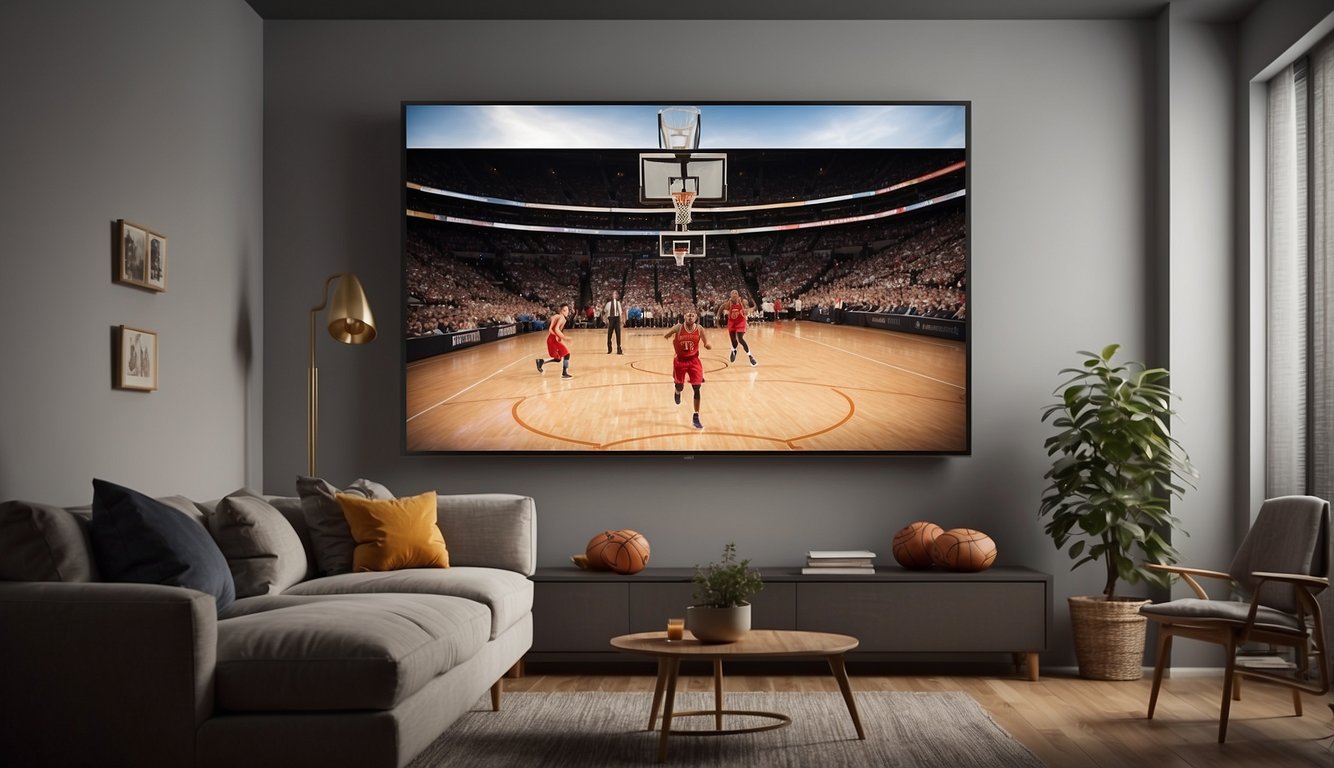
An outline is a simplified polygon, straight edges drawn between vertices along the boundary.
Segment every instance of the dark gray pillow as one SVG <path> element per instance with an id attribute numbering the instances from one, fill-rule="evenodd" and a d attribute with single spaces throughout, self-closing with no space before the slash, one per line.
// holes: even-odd
<path id="1" fill-rule="evenodd" d="M 63 508 L 24 501 L 6 501 L 0 504 L 0 562 L 0 580 L 84 582 L 95 580 L 96 576 L 86 534 L 87 521 Z"/>
<path id="2" fill-rule="evenodd" d="M 308 568 L 306 552 L 295 530 L 281 512 L 256 493 L 247 489 L 240 489 L 219 501 L 207 519 L 208 530 L 229 564 L 238 598 L 281 593 L 289 587 L 305 579 Z"/>
<path id="3" fill-rule="evenodd" d="M 235 587 L 227 561 L 205 528 L 177 509 L 129 488 L 95 479 L 92 518 L 89 528 L 90 545 L 99 571 L 104 581 L 158 584 L 190 588 L 213 595 L 219 612 L 235 600 Z"/>
<path id="4" fill-rule="evenodd" d="M 358 479 L 346 488 L 340 490 L 321 478 L 298 476 L 297 489 L 310 535 L 312 547 L 320 574 L 326 576 L 353 572 L 353 554 L 356 544 L 341 507 L 334 496 L 338 493 L 346 493 L 369 499 L 393 499 L 393 494 L 384 485 L 364 479 Z"/>

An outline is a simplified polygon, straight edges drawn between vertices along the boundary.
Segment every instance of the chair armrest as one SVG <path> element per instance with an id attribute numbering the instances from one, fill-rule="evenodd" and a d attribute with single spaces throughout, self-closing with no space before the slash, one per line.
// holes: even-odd
<path id="1" fill-rule="evenodd" d="M 534 500 L 529 497 L 510 494 L 454 494 L 437 496 L 438 524 L 444 537 L 451 565 L 500 568 L 531 576 L 536 570 L 536 516 Z"/>
<path id="2" fill-rule="evenodd" d="M 0 675 L 5 693 L 0 698 L 0 755 L 22 765 L 77 765 L 94 761 L 104 765 L 193 765 L 196 727 L 212 714 L 217 627 L 214 597 L 194 590 L 159 585 L 45 582 L 0 582 Z"/>
<path id="3" fill-rule="evenodd" d="M 1250 575 L 1260 581 L 1275 581 L 1293 584 L 1306 589 L 1315 595 L 1329 587 L 1329 579 L 1321 577 L 1315 577 L 1307 575 L 1256 571 Z"/>
<path id="4" fill-rule="evenodd" d="M 1143 567 L 1151 571 L 1180 575 L 1185 582 L 1196 594 L 1201 599 L 1211 599 L 1207 593 L 1194 578 L 1196 576 L 1215 579 L 1231 581 L 1232 577 L 1228 574 L 1220 571 L 1165 564 L 1147 563 Z"/>

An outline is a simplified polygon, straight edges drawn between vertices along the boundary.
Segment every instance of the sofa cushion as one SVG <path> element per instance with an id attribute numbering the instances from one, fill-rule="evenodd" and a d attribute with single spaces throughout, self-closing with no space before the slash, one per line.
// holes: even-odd
<path id="1" fill-rule="evenodd" d="M 342 509 L 335 497 L 339 490 L 323 479 L 303 476 L 297 479 L 297 487 L 309 532 L 318 570 L 322 576 L 352 572 L 355 543 Z M 394 495 L 381 484 L 359 478 L 341 492 L 371 499 L 392 499 Z"/>
<path id="2" fill-rule="evenodd" d="M 448 569 L 413 569 L 385 572 L 352 573 L 314 579 L 294 586 L 287 591 L 286 595 L 405 593 L 456 596 L 481 603 L 491 610 L 490 637 L 494 639 L 533 609 L 533 585 L 526 577 L 512 571 L 488 568 L 455 566 Z"/>
<path id="3" fill-rule="evenodd" d="M 256 493 L 247 489 L 241 489 L 220 500 L 207 518 L 208 529 L 228 562 L 234 580 L 237 598 L 278 593 L 305 579 L 308 568 L 306 551 L 296 532 L 280 512 Z"/>
<path id="4" fill-rule="evenodd" d="M 251 607 L 267 609 L 219 621 L 215 700 L 220 711 L 280 711 L 385 710 L 393 708 L 432 679 L 474 656 L 488 640 L 489 617 L 485 607 L 469 600 L 437 595 L 387 595 L 301 598 L 283 595 L 251 598 L 239 602 L 233 612 Z"/>
<path id="5" fill-rule="evenodd" d="M 382 571 L 419 567 L 448 568 L 449 562 L 446 544 L 437 524 L 436 493 L 431 491 L 417 496 L 385 500 L 372 500 L 349 494 L 337 494 L 336 498 L 341 506 L 356 544 L 353 556 L 353 572 Z"/>
<path id="6" fill-rule="evenodd" d="M 220 611 L 235 599 L 234 583 L 226 560 L 204 527 L 181 510 L 133 490 L 102 480 L 94 480 L 94 501 L 89 533 L 92 554 L 102 578 L 112 582 L 152 583 L 191 588 L 214 595 L 217 607 Z"/>
<path id="7" fill-rule="evenodd" d="M 0 504 L 0 554 L 0 580 L 86 582 L 96 580 L 96 572 L 87 540 L 87 520 L 59 507 L 23 501 L 6 501 Z"/>

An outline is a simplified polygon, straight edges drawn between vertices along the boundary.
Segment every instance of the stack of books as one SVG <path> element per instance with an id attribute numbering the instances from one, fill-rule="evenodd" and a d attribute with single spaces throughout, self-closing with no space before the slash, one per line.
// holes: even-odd
<path id="1" fill-rule="evenodd" d="M 806 565 L 802 570 L 802 574 L 849 575 L 857 575 L 874 574 L 875 570 L 873 563 L 876 553 L 865 550 L 825 550 L 821 551 L 808 551 Z"/>

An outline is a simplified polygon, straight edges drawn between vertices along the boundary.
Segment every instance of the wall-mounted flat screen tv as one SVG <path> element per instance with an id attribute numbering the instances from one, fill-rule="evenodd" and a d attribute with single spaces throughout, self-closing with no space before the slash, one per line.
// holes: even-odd
<path id="1" fill-rule="evenodd" d="M 407 103 L 402 104 L 402 448 L 410 454 L 967 454 L 970 449 L 970 285 L 969 102 L 853 103 Z"/>

